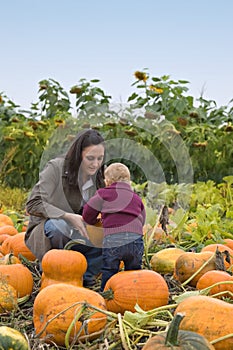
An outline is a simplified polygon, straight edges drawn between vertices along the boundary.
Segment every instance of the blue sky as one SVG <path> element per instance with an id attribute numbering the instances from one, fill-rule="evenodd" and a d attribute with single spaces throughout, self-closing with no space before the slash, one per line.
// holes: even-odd
<path id="1" fill-rule="evenodd" d="M 0 92 L 4 92 L 8 97 L 25 109 L 29 109 L 32 103 L 38 101 L 38 82 L 43 79 L 54 78 L 67 91 L 82 78 L 91 79 L 100 78 L 99 85 L 105 92 L 113 97 L 112 102 L 126 102 L 127 98 L 133 92 L 134 72 L 147 67 L 150 76 L 170 75 L 173 80 L 184 79 L 189 81 L 189 93 L 197 99 L 204 90 L 204 98 L 216 100 L 218 106 L 225 105 L 233 98 L 233 23 L 232 19 L 233 0 L 197 0 L 193 1 L 181 0 L 120 0 L 114 1 L 96 0 L 68 0 L 64 1 L 54 0 L 1 0 L 1 19 L 0 23 L 1 37 L 1 55 Z"/>

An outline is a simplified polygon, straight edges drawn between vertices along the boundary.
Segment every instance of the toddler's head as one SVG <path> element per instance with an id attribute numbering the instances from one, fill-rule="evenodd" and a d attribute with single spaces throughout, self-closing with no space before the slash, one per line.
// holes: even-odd
<path id="1" fill-rule="evenodd" d="M 105 177 L 105 182 L 107 186 L 108 186 L 115 182 L 125 182 L 130 183 L 130 172 L 128 168 L 128 167 L 121 163 L 112 163 L 106 168 L 104 173 Z"/>

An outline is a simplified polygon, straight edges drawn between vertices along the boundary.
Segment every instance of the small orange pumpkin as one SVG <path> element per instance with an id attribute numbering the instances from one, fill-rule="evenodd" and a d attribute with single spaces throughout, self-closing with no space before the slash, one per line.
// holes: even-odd
<path id="1" fill-rule="evenodd" d="M 0 235 L 5 234 L 9 234 L 7 235 L 13 236 L 17 234 L 18 232 L 18 231 L 14 226 L 10 225 L 2 225 L 4 226 L 0 226 Z"/>
<path id="2" fill-rule="evenodd" d="M 13 236 L 11 236 L 5 239 L 0 247 L 0 251 L 5 255 L 9 253 L 13 253 L 18 258 L 20 254 L 30 261 L 34 261 L 37 259 L 36 258 L 26 245 L 24 240 L 25 236 L 25 232 L 21 232 Z"/>
<path id="3" fill-rule="evenodd" d="M 233 239 L 227 238 L 225 240 L 224 238 L 224 243 L 222 243 L 228 247 L 233 250 Z"/>
<path id="4" fill-rule="evenodd" d="M 64 283 L 51 285 L 41 290 L 37 295 L 34 301 L 33 308 L 33 321 L 36 334 L 39 334 L 39 337 L 46 340 L 46 342 L 55 342 L 57 345 L 64 346 L 66 333 L 71 323 L 80 310 L 83 304 L 89 304 L 97 307 L 102 310 L 106 310 L 105 302 L 102 296 L 98 293 L 92 290 L 82 287 L 78 287 Z M 99 336 L 106 324 L 107 318 L 106 314 L 87 307 L 87 313 L 84 312 L 74 325 L 71 334 L 71 340 L 73 340 L 78 333 L 82 326 L 82 330 L 77 340 L 88 339 L 93 339 Z M 85 327 L 83 322 L 87 319 L 89 319 Z"/>
<path id="5" fill-rule="evenodd" d="M 70 250 L 55 249 L 51 249 L 43 256 L 41 264 L 43 271 L 41 281 L 41 289 L 42 289 L 52 284 L 59 283 L 66 283 L 71 284 L 75 286 L 83 286 L 83 276 L 86 271 L 87 267 L 87 261 L 84 255 L 79 252 Z"/>
<path id="6" fill-rule="evenodd" d="M 150 270 L 132 270 L 130 271 L 121 271 L 114 275 L 107 281 L 102 295 L 104 296 L 108 310 L 117 313 L 123 313 L 127 310 L 135 313 L 135 305 L 137 304 L 145 311 L 168 304 L 169 292 L 167 284 L 164 278 L 157 272 Z"/>
<path id="7" fill-rule="evenodd" d="M 15 288 L 17 295 L 19 298 L 24 296 L 29 295 L 32 293 L 34 283 L 32 273 L 27 267 L 20 263 L 21 264 L 4 265 L 0 265 L 0 279 L 6 282 Z"/>
<path id="8" fill-rule="evenodd" d="M 14 223 L 10 216 L 6 215 L 7 214 L 0 213 L 0 226 L 9 225 L 14 226 Z"/>
<path id="9" fill-rule="evenodd" d="M 209 295 L 211 295 L 221 293 L 218 298 L 224 297 L 228 297 L 233 299 L 233 276 L 232 276 L 228 273 L 225 271 L 217 270 L 213 270 L 211 271 L 207 271 L 198 281 L 196 287 L 199 290 L 205 289 L 210 287 L 215 284 L 221 282 L 227 282 L 223 284 L 219 284 L 209 289 Z M 229 281 L 232 283 L 227 283 Z M 227 292 L 231 292 L 232 294 L 231 294 Z M 222 293 L 225 292 L 227 293 Z"/>

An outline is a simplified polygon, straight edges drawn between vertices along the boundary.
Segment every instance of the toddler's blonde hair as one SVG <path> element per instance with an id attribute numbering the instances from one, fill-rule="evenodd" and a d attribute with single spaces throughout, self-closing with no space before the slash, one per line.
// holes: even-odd
<path id="1" fill-rule="evenodd" d="M 112 163 L 106 168 L 104 173 L 105 177 L 105 181 L 107 185 L 109 185 L 115 182 L 125 182 L 130 183 L 130 172 L 127 166 L 121 163 Z"/>

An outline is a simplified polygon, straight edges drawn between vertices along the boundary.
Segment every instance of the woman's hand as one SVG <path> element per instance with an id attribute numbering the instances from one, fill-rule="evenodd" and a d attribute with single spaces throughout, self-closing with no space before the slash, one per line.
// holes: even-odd
<path id="1" fill-rule="evenodd" d="M 89 237 L 86 230 L 83 220 L 81 215 L 72 213 L 66 213 L 63 215 L 63 219 L 67 220 L 71 226 L 79 231 L 82 236 L 88 238 L 89 240 Z"/>

